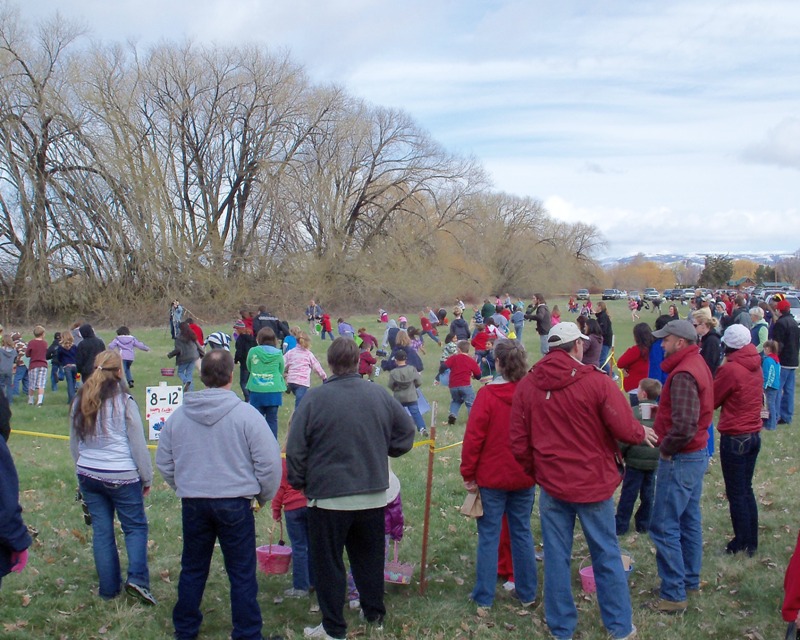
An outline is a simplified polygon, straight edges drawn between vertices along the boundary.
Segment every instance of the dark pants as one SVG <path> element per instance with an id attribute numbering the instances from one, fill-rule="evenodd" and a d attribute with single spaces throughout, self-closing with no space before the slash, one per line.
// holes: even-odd
<path id="1" fill-rule="evenodd" d="M 343 552 L 346 548 L 353 577 L 360 596 L 361 607 L 368 622 L 382 621 L 385 615 L 383 571 L 384 563 L 384 508 L 350 511 L 338 511 L 309 507 L 308 512 L 311 556 L 319 606 L 323 617 L 322 622 L 326 633 L 335 638 L 346 638 L 347 626 L 343 611 L 346 597 L 347 580 L 343 557 Z"/>
<path id="2" fill-rule="evenodd" d="M 249 499 L 244 498 L 183 498 L 182 503 L 183 545 L 177 603 L 172 611 L 176 639 L 190 639 L 198 636 L 203 617 L 200 608 L 215 544 L 219 540 L 226 572 L 230 583 L 230 595 L 233 630 L 231 640 L 260 640 L 262 625 L 261 611 L 257 600 L 258 586 L 256 578 L 256 548 L 254 518 Z"/>
<path id="3" fill-rule="evenodd" d="M 743 551 L 752 556 L 758 548 L 758 509 L 752 486 L 752 480 L 761 443 L 761 435 L 757 432 L 735 436 L 720 434 L 720 459 L 734 534 L 734 538 L 727 544 L 727 552 L 732 553 Z"/>
<path id="4" fill-rule="evenodd" d="M 647 532 L 649 527 L 655 488 L 655 471 L 644 471 L 627 467 L 625 473 L 615 517 L 616 531 L 618 536 L 625 534 L 629 528 L 630 520 L 637 498 L 640 500 L 640 505 L 635 514 L 635 525 L 636 531 L 642 533 Z"/>

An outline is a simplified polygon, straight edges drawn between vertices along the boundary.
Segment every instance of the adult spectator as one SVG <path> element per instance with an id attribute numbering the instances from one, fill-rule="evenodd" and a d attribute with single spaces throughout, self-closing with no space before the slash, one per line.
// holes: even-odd
<path id="1" fill-rule="evenodd" d="M 91 520 L 93 554 L 99 581 L 99 596 L 104 599 L 111 599 L 119 595 L 123 584 L 115 535 L 114 516 L 116 512 L 124 535 L 128 559 L 128 572 L 124 583 L 126 592 L 146 604 L 155 605 L 157 600 L 151 595 L 147 556 L 148 524 L 143 500 L 149 493 L 153 477 L 151 458 L 146 445 L 139 408 L 125 387 L 122 360 L 118 352 L 103 350 L 93 362 L 94 372 L 77 393 L 71 412 L 70 451 L 75 463 L 79 489 Z"/>
<path id="2" fill-rule="evenodd" d="M 583 350 L 582 363 L 588 365 L 599 367 L 600 359 L 600 354 L 602 347 L 602 331 L 600 326 L 594 318 L 588 318 L 580 315 L 577 319 L 577 323 L 583 334 L 588 337 L 588 341 L 584 346 Z"/>
<path id="3" fill-rule="evenodd" d="M 94 369 L 95 357 L 106 349 L 104 341 L 95 335 L 94 331 L 91 325 L 87 323 L 80 326 L 79 331 L 82 339 L 76 348 L 75 359 L 77 370 L 81 377 L 82 382 L 85 383 L 91 375 Z"/>
<path id="4" fill-rule="evenodd" d="M 600 354 L 599 366 L 610 375 L 611 369 L 609 358 L 609 354 L 613 344 L 614 337 L 612 323 L 605 302 L 601 301 L 597 306 L 598 310 L 595 315 L 597 321 L 601 328 L 603 339 L 603 343 Z"/>
<path id="5" fill-rule="evenodd" d="M 536 324 L 536 331 L 540 338 L 540 350 L 543 356 L 548 352 L 548 333 L 551 327 L 551 315 L 546 303 L 544 296 L 540 293 L 535 293 L 534 298 L 535 307 L 534 316 Z"/>
<path id="6" fill-rule="evenodd" d="M 179 325 L 184 319 L 184 308 L 176 298 L 171 304 L 169 317 L 170 321 L 170 328 L 171 336 L 173 340 L 177 338 L 179 331 Z M 77 345 L 80 341 L 76 339 L 75 344 Z"/>
<path id="7" fill-rule="evenodd" d="M 229 582 L 233 638 L 253 640 L 262 638 L 262 618 L 258 600 L 256 545 L 253 500 L 263 507 L 275 494 L 281 479 L 280 450 L 272 432 L 264 427 L 264 420 L 257 410 L 239 399 L 232 390 L 234 363 L 230 352 L 221 349 L 208 352 L 201 364 L 201 378 L 207 388 L 184 397 L 184 404 L 171 415 L 161 432 L 156 455 L 156 464 L 164 479 L 182 500 L 183 545 L 177 602 L 172 612 L 176 639 L 198 638 L 203 617 L 200 607 L 215 545 L 219 541 Z"/>
<path id="8" fill-rule="evenodd" d="M 760 431 L 763 425 L 761 415 L 763 380 L 760 357 L 751 341 L 750 333 L 743 325 L 735 324 L 727 328 L 722 338 L 726 356 L 724 364 L 720 367 L 713 383 L 715 408 L 722 407 L 717 428 L 720 433 L 720 459 L 734 535 L 733 539 L 726 545 L 726 553 L 733 554 L 743 552 L 750 556 L 754 555 L 758 546 L 758 508 L 751 484 L 761 444 Z"/>
<path id="9" fill-rule="evenodd" d="M 310 327 L 313 329 L 315 324 L 321 321 L 324 312 L 323 308 L 312 299 L 311 299 L 308 306 L 305 311 L 306 316 Z"/>
<path id="10" fill-rule="evenodd" d="M 773 339 L 778 342 L 780 346 L 779 359 L 781 367 L 780 375 L 779 410 L 779 417 L 778 424 L 792 424 L 794 407 L 795 373 L 798 366 L 798 359 L 800 355 L 800 328 L 791 313 L 791 307 L 788 300 L 781 298 L 776 305 L 776 310 L 779 314 L 773 329 Z"/>
<path id="11" fill-rule="evenodd" d="M 654 337 L 661 338 L 665 356 L 662 366 L 668 377 L 661 393 L 659 408 L 653 427 L 658 436 L 660 453 L 655 496 L 649 533 L 655 545 L 657 566 L 661 580 L 660 598 L 654 605 L 656 610 L 668 613 L 684 612 L 687 607 L 687 592 L 699 590 L 702 559 L 702 534 L 700 504 L 702 485 L 708 461 L 707 445 L 708 429 L 713 417 L 713 383 L 711 373 L 700 354 L 697 342 L 697 333 L 692 323 L 686 320 L 675 320 L 654 333 Z"/>
<path id="12" fill-rule="evenodd" d="M 253 320 L 253 331 L 256 338 L 260 330 L 265 327 L 271 328 L 276 336 L 279 347 L 285 336 L 289 334 L 290 330 L 288 324 L 278 318 L 268 311 L 266 305 L 260 305 L 256 316 Z"/>
<path id="13" fill-rule="evenodd" d="M 586 338 L 573 322 L 563 322 L 551 328 L 548 337 L 549 351 L 519 383 L 513 399 L 510 428 L 511 447 L 515 458 L 540 486 L 540 512 L 542 536 L 547 558 L 544 569 L 544 594 L 545 616 L 551 634 L 557 638 L 571 638 L 575 632 L 577 614 L 571 590 L 570 568 L 575 518 L 579 519 L 590 551 L 603 623 L 613 638 L 635 638 L 629 590 L 621 559 L 615 528 L 614 492 L 621 481 L 617 440 L 633 444 L 656 442 L 655 433 L 635 420 L 629 404 L 611 379 L 593 367 L 581 365 L 581 359 Z"/>
<path id="14" fill-rule="evenodd" d="M 0 580 L 10 572 L 20 573 L 28 563 L 28 547 L 33 542 L 22 519 L 22 508 L 19 503 L 19 485 L 17 473 L 11 453 L 6 443 L 10 434 L 10 420 L 11 414 L 8 401 L 3 391 L 0 390 L 0 474 L 2 480 L 0 484 Z"/>
<path id="15" fill-rule="evenodd" d="M 731 313 L 731 324 L 740 324 L 744 326 L 749 330 L 752 328 L 752 323 L 749 311 L 749 307 L 746 298 L 743 294 L 737 294 L 735 298 L 735 305 Z"/>
<path id="16" fill-rule="evenodd" d="M 288 482 L 293 487 L 304 492 L 309 502 L 308 513 L 311 558 L 322 619 L 321 625 L 304 629 L 304 636 L 314 638 L 346 638 L 347 625 L 343 612 L 347 587 L 347 578 L 343 560 L 343 549 L 347 551 L 364 618 L 370 624 L 381 627 L 385 614 L 383 577 L 384 557 L 384 510 L 389 479 L 387 456 L 398 457 L 411 450 L 416 432 L 412 419 L 397 400 L 383 387 L 362 379 L 357 372 L 359 352 L 355 341 L 337 337 L 328 349 L 327 358 L 332 374 L 327 383 L 309 390 L 294 415 L 288 437 L 286 452 Z"/>
<path id="17" fill-rule="evenodd" d="M 749 311 L 752 323 L 752 328 L 750 329 L 751 337 L 751 341 L 759 355 L 763 353 L 764 344 L 769 338 L 769 326 L 767 322 L 764 318 L 764 312 L 759 306 L 753 306 Z"/>
<path id="18" fill-rule="evenodd" d="M 663 385 L 666 379 L 666 373 L 661 369 L 661 365 L 664 355 L 662 344 L 662 339 L 654 338 L 649 351 L 648 373 L 647 377 L 657 380 Z M 671 315 L 665 314 L 657 317 L 654 324 L 656 330 L 662 329 L 668 322 L 678 319 L 677 315 Z"/>
<path id="19" fill-rule="evenodd" d="M 721 363 L 724 355 L 721 343 L 721 337 L 717 330 L 718 324 L 716 318 L 709 318 L 698 312 L 693 312 L 692 321 L 699 339 L 700 354 L 707 365 L 713 377 Z"/>
<path id="20" fill-rule="evenodd" d="M 478 537 L 476 560 L 476 582 L 470 598 L 480 607 L 491 607 L 494 600 L 498 569 L 498 547 L 503 516 L 507 516 L 514 570 L 516 595 L 524 605 L 533 604 L 536 598 L 537 578 L 534 544 L 530 523 L 534 499 L 534 481 L 513 457 L 509 444 L 509 423 L 513 396 L 519 382 L 527 372 L 526 354 L 522 344 L 516 340 L 505 340 L 497 343 L 494 350 L 496 368 L 500 377 L 479 390 L 469 416 L 464 437 L 460 469 L 467 491 L 474 493 L 479 491 L 483 508 L 483 515 L 477 519 Z"/>

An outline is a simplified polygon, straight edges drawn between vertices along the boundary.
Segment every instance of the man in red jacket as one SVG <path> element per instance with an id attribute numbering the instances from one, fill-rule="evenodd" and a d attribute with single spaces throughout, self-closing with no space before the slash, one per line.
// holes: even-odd
<path id="1" fill-rule="evenodd" d="M 544 600 L 546 621 L 553 638 L 572 638 L 577 622 L 577 612 L 571 591 L 570 563 L 575 517 L 579 519 L 590 550 L 603 623 L 613 638 L 622 639 L 635 637 L 629 593 L 616 535 L 614 493 L 622 478 L 622 464 L 617 440 L 633 444 L 656 443 L 655 432 L 635 421 L 628 399 L 620 393 L 612 379 L 594 367 L 581 364 L 584 341 L 588 340 L 574 322 L 561 322 L 548 331 L 548 352 L 519 383 L 512 404 L 510 436 L 513 455 L 541 488 L 540 501 L 541 532 L 547 557 L 544 569 Z"/>
<path id="2" fill-rule="evenodd" d="M 702 486 L 708 460 L 707 448 L 708 428 L 713 419 L 714 403 L 713 380 L 709 369 L 699 352 L 697 333 L 692 323 L 686 320 L 677 320 L 654 332 L 654 338 L 661 338 L 665 357 L 660 368 L 669 374 L 661 394 L 659 409 L 654 422 L 654 429 L 659 439 L 660 458 L 649 534 L 655 545 L 658 572 L 661 579 L 660 598 L 654 605 L 657 610 L 668 613 L 681 613 L 688 607 L 687 593 L 698 592 L 702 559 L 702 535 L 700 505 Z"/>

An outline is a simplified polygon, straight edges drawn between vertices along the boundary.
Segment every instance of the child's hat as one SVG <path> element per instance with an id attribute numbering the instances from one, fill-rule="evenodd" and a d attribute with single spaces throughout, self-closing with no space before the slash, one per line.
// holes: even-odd
<path id="1" fill-rule="evenodd" d="M 404 316 L 400 316 L 398 319 L 399 322 L 407 322 L 407 318 Z"/>
<path id="2" fill-rule="evenodd" d="M 246 328 L 245 324 L 242 320 L 238 320 L 234 322 L 233 326 L 234 330 L 240 330 Z"/>

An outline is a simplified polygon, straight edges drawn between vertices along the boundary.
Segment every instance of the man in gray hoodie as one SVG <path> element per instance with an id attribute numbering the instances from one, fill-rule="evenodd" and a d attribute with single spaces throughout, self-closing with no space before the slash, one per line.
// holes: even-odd
<path id="1" fill-rule="evenodd" d="M 240 400 L 231 390 L 234 366 L 232 354 L 222 349 L 210 351 L 202 360 L 200 376 L 207 388 L 185 396 L 183 405 L 170 416 L 161 432 L 155 462 L 163 477 L 182 500 L 183 546 L 177 602 L 172 612 L 176 639 L 197 638 L 202 620 L 200 606 L 215 544 L 219 540 L 231 588 L 230 592 L 233 638 L 244 640 L 261 640 L 262 618 L 257 598 L 255 527 L 253 513 L 254 500 L 262 507 L 275 495 L 281 480 L 280 450 L 275 438 L 256 409 Z"/>

